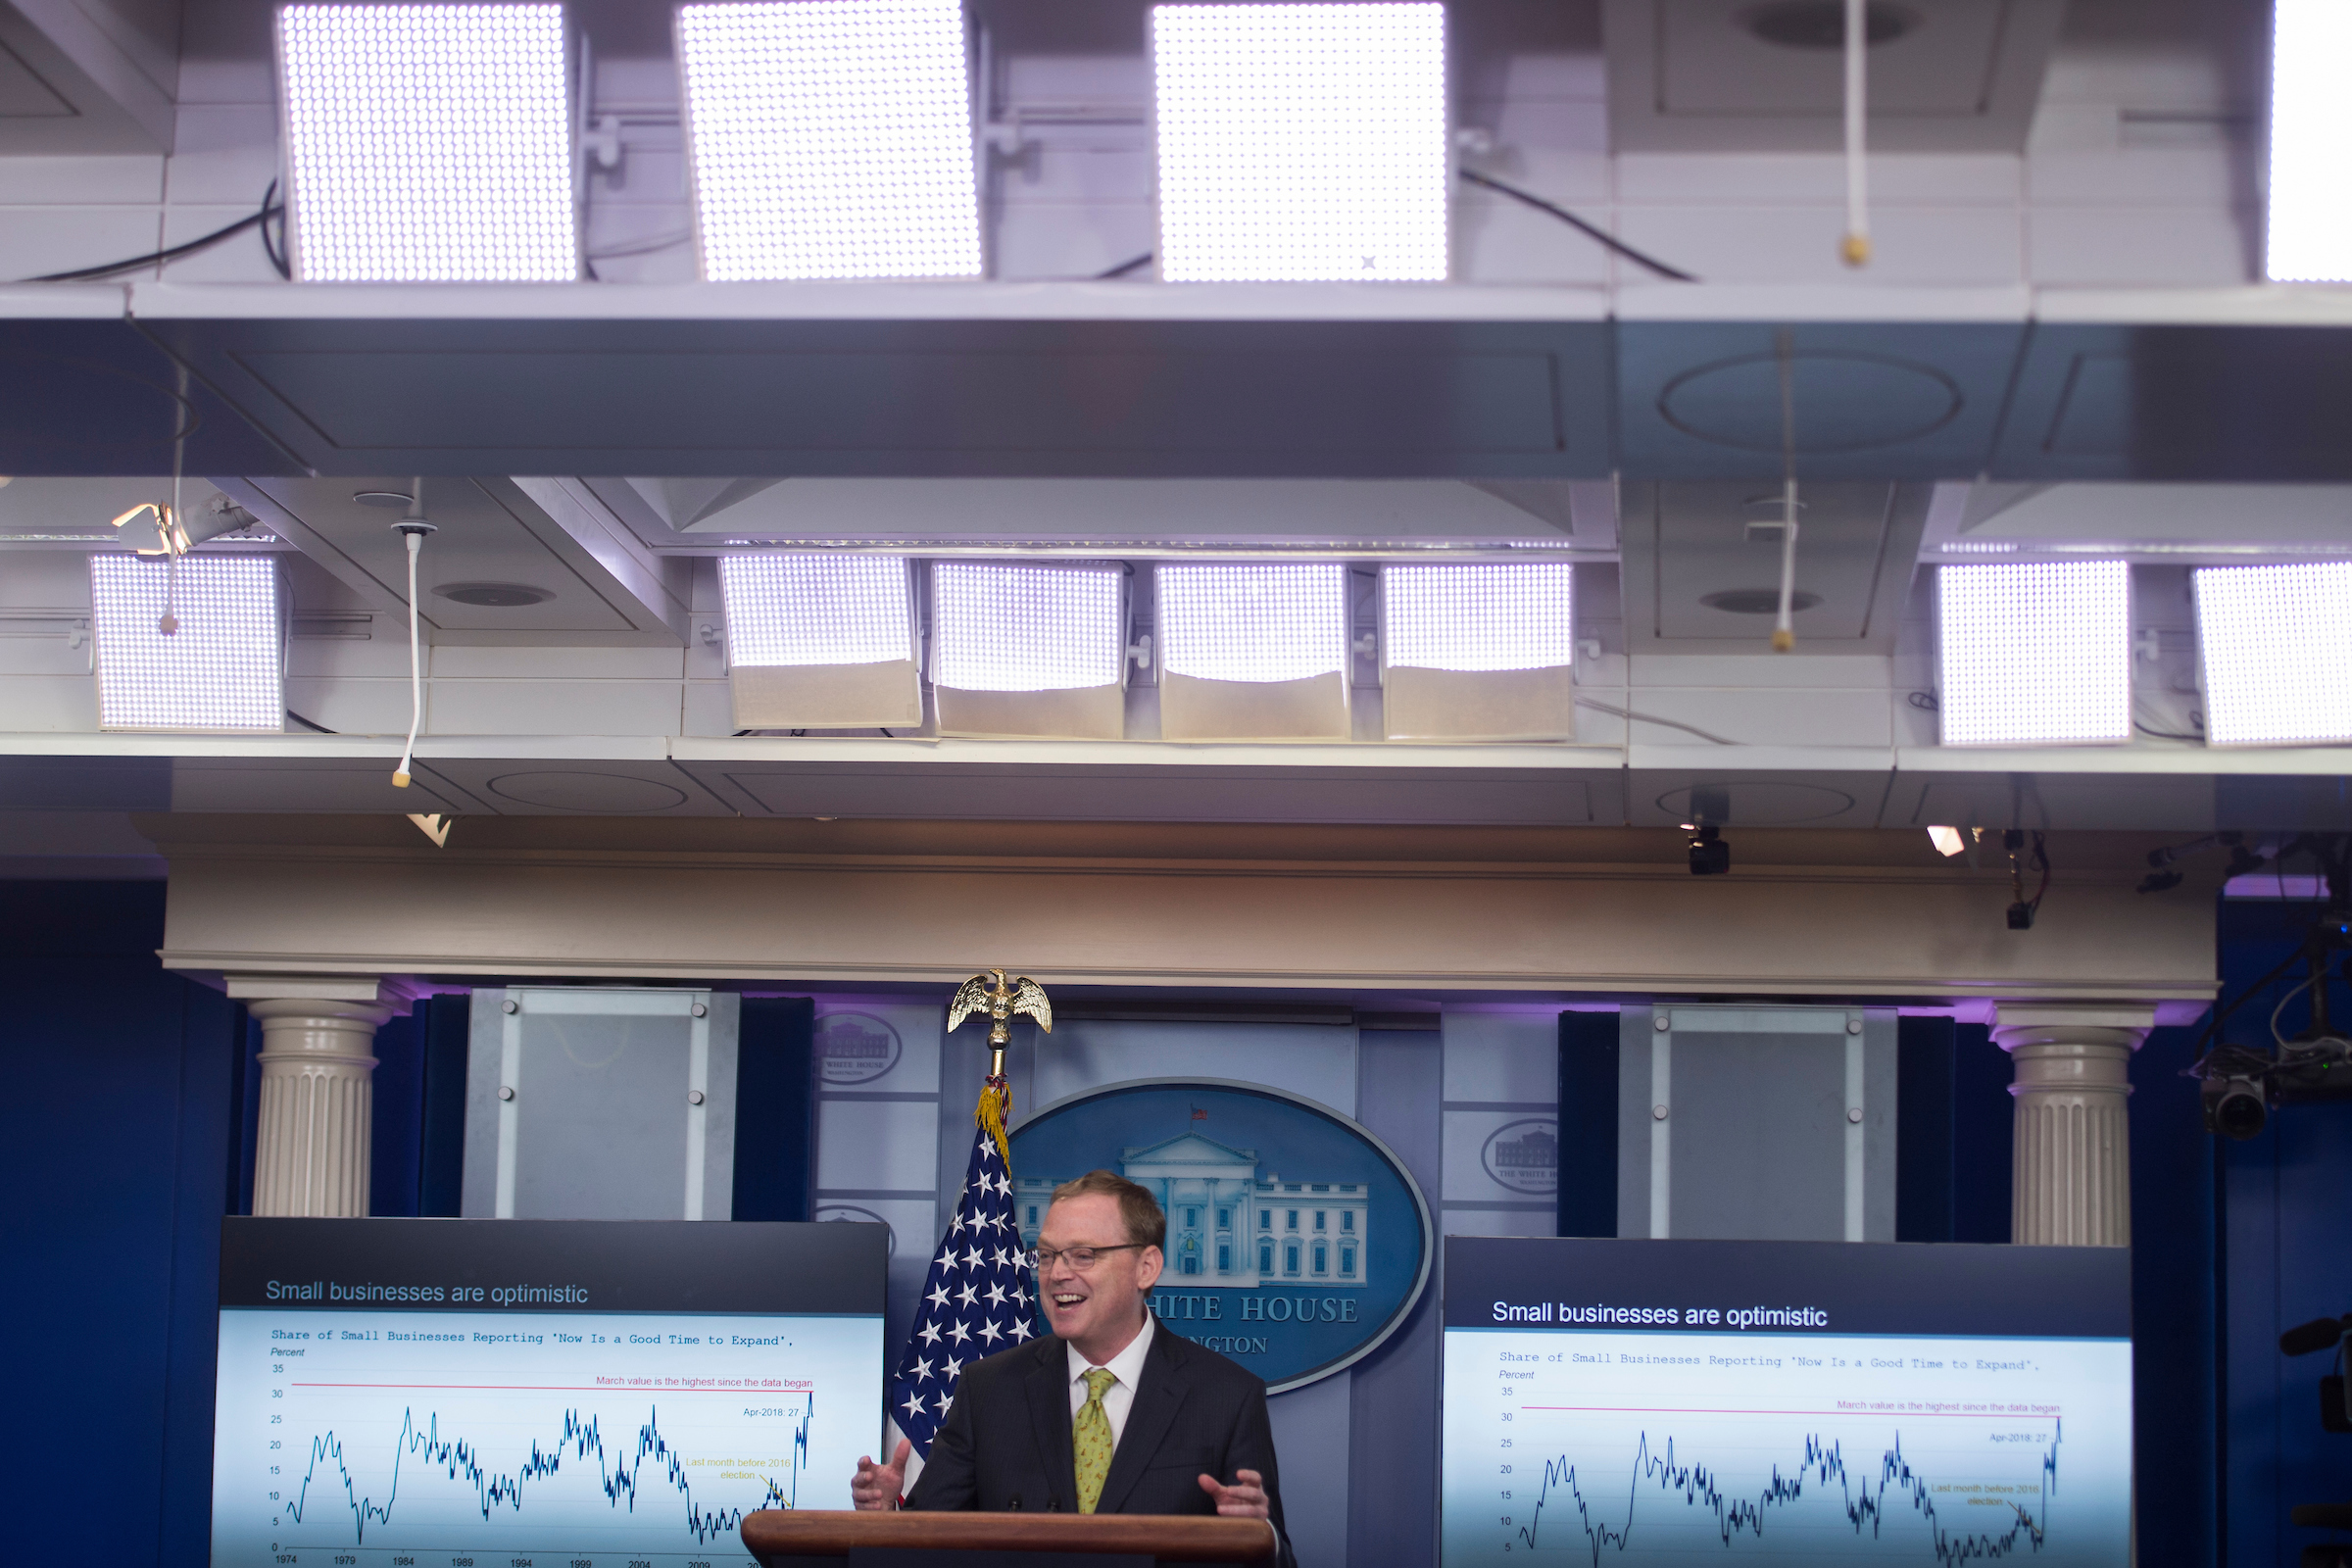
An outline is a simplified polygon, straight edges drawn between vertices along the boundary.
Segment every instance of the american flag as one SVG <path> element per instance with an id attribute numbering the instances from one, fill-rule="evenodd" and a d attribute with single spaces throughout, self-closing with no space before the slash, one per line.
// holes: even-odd
<path id="1" fill-rule="evenodd" d="M 969 1362 L 1033 1337 L 1034 1281 L 1022 1260 L 1025 1250 L 1014 1215 L 1011 1184 L 1003 1154 L 987 1128 L 978 1131 L 956 1209 L 925 1278 L 923 1296 L 908 1339 L 889 1384 L 886 1450 L 894 1451 L 901 1437 L 911 1441 L 917 1457 L 907 1467 L 906 1483 L 909 1490 L 950 1408 L 962 1370 Z"/>

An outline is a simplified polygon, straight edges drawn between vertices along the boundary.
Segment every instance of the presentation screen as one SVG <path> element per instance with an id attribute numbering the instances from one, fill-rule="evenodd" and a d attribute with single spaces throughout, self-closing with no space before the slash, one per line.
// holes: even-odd
<path id="1" fill-rule="evenodd" d="M 1447 1568 L 1494 1564 L 1907 1563 L 1935 1568 L 2004 1559 L 2070 1568 L 2127 1568 L 2130 1552 L 2132 1431 L 2127 1250 L 1695 1241 L 1448 1238 L 1444 1297 L 1443 1559 Z"/>
<path id="2" fill-rule="evenodd" d="M 884 1228 L 853 1224 L 230 1218 L 222 1226 L 211 1561 L 219 1568 L 310 1564 L 390 1568 L 740 1568 L 751 1561 L 737 1535 L 743 1515 L 758 1508 L 846 1508 L 857 1457 L 879 1450 L 883 1368 Z"/>

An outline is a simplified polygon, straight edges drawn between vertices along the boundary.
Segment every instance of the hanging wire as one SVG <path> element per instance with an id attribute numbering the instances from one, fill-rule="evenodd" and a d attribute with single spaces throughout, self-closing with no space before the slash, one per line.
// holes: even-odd
<path id="1" fill-rule="evenodd" d="M 1650 256 L 1625 243 L 1604 229 L 1570 211 L 1535 194 L 1464 167 L 1458 172 L 1465 182 L 1493 191 L 1547 215 L 1579 230 L 1612 252 L 1669 280 L 1694 283 L 1699 280 L 1692 274 Z"/>
<path id="2" fill-rule="evenodd" d="M 1798 491 L 1794 468 L 1793 353 L 1791 332 L 1785 327 L 1776 332 L 1776 354 L 1778 362 L 1784 467 L 1782 556 L 1777 618 L 1770 642 L 1776 653 L 1791 652 L 1795 641 L 1792 623 L 1795 556 L 1798 528 Z"/>
<path id="3" fill-rule="evenodd" d="M 407 591 L 412 695 L 412 716 L 401 760 L 391 779 L 395 787 L 407 788 L 411 785 L 414 752 L 421 720 L 422 698 L 419 621 L 417 603 L 418 561 L 423 538 L 436 529 L 424 515 L 421 475 L 413 479 L 408 514 L 394 528 L 404 536 L 407 561 Z"/>
<path id="4" fill-rule="evenodd" d="M 1846 266 L 1858 268 L 1868 264 L 1872 253 L 1868 230 L 1865 146 L 1868 26 L 1867 0 L 1844 0 L 1844 145 L 1846 200 L 1846 226 L 1839 253 Z"/>
<path id="5" fill-rule="evenodd" d="M 272 180 L 259 211 L 197 239 L 119 261 L 22 279 L 24 283 L 92 281 L 153 266 L 159 266 L 202 252 L 251 228 L 263 227 L 265 248 L 282 278 L 291 275 L 283 258 L 282 229 L 285 207 L 277 198 L 278 181 Z M 280 245 L 271 250 L 266 226 L 274 219 L 280 222 Z"/>

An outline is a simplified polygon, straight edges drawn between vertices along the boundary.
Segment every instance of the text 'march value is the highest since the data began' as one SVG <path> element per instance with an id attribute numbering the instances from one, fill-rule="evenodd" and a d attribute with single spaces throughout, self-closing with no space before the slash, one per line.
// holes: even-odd
<path id="1" fill-rule="evenodd" d="M 740 1522 L 756 1508 L 848 1508 L 848 1477 L 879 1442 L 886 1237 L 877 1225 L 577 1221 L 231 1218 L 223 1223 L 211 1556 L 215 1568 L 745 1568 Z"/>
<path id="2" fill-rule="evenodd" d="M 1867 1563 L 1941 1568 L 2009 1561 L 2078 1568 L 2127 1568 L 2131 1543 L 2132 1413 L 2129 1253 L 2123 1250 L 1768 1242 L 1449 1238 L 1444 1299 L 1443 1559 L 1446 1568 L 1540 1563 L 1581 1568 Z"/>

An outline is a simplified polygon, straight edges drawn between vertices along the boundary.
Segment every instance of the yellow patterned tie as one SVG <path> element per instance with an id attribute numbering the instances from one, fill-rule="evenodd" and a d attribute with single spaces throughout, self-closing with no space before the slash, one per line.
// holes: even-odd
<path id="1" fill-rule="evenodd" d="M 1115 1374 L 1103 1368 L 1093 1368 L 1082 1374 L 1089 1392 L 1087 1399 L 1073 1419 L 1072 1437 L 1080 1513 L 1095 1513 L 1111 1462 L 1114 1441 L 1102 1400 L 1104 1393 L 1116 1380 Z"/>

